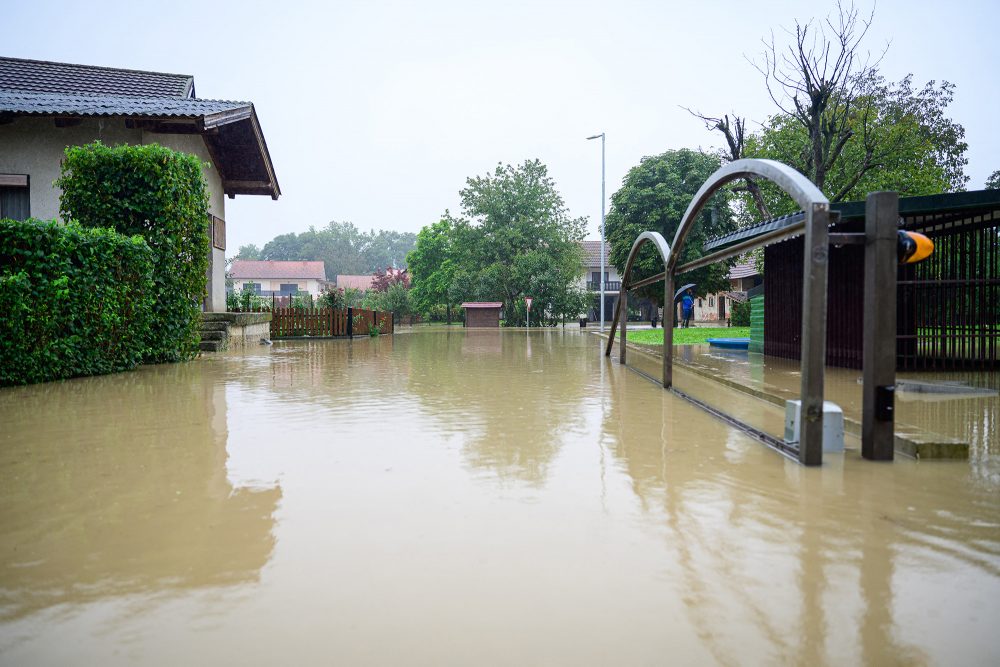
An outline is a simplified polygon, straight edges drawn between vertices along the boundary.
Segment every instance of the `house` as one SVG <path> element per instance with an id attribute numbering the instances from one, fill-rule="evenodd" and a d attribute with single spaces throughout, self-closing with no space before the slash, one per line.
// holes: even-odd
<path id="1" fill-rule="evenodd" d="M 59 216 L 60 191 L 51 184 L 58 177 L 65 147 L 100 141 L 106 145 L 155 143 L 196 156 L 209 166 L 204 172 L 209 194 L 209 234 L 211 243 L 205 311 L 225 311 L 225 259 L 226 233 L 225 196 L 267 195 L 276 200 L 281 193 L 253 103 L 197 98 L 193 76 L 0 57 L 0 217 L 53 219 Z"/>
<path id="2" fill-rule="evenodd" d="M 376 277 L 375 273 L 370 274 L 356 275 L 338 275 L 336 279 L 336 287 L 343 289 L 355 289 L 365 292 L 372 288 Z M 405 285 L 409 286 L 409 279 L 406 269 L 399 269 L 390 267 L 385 270 L 384 274 L 380 271 L 376 272 L 380 275 L 387 275 L 397 281 L 402 280 Z"/>
<path id="3" fill-rule="evenodd" d="M 234 260 L 230 270 L 230 275 L 234 289 L 250 290 L 262 296 L 285 296 L 306 292 L 316 298 L 320 295 L 326 283 L 325 276 L 325 266 L 323 261 L 273 261 Z"/>
<path id="4" fill-rule="evenodd" d="M 601 241 L 582 241 L 581 245 L 584 252 L 584 258 L 582 274 L 579 283 L 581 287 L 593 295 L 593 304 L 587 318 L 593 321 L 600 320 L 601 260 Z M 621 285 L 619 275 L 615 266 L 610 263 L 610 244 L 605 242 L 604 257 L 605 320 L 609 322 L 614 318 L 614 304 L 619 295 Z"/>
<path id="5" fill-rule="evenodd" d="M 716 322 L 725 324 L 731 314 L 733 303 L 746 301 L 746 292 L 763 282 L 763 278 L 757 269 L 755 262 L 752 260 L 734 265 L 729 271 L 730 290 L 695 298 L 693 320 L 697 322 Z M 682 275 L 679 280 L 684 280 Z"/>
<path id="6" fill-rule="evenodd" d="M 364 275 L 338 275 L 336 278 L 336 287 L 340 289 L 356 289 L 363 292 L 371 289 L 374 276 L 369 273 Z"/>

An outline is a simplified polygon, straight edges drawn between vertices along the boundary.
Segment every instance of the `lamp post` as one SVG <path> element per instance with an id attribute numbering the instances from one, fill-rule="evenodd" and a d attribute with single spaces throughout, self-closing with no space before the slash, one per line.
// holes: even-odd
<path id="1" fill-rule="evenodd" d="M 602 170 L 601 193 L 601 232 L 600 255 L 600 330 L 603 334 L 605 323 L 605 286 L 606 282 L 605 277 L 605 133 L 601 133 L 587 138 L 589 140 L 600 138 L 602 149 Z"/>

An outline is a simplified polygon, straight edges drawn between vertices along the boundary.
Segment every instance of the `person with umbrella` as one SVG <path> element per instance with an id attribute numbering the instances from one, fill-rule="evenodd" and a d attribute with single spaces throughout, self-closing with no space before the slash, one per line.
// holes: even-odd
<path id="1" fill-rule="evenodd" d="M 688 288 L 681 299 L 683 322 L 682 326 L 686 328 L 690 328 L 690 323 L 693 313 L 693 306 L 694 302 L 692 290 Z"/>
<path id="2" fill-rule="evenodd" d="M 674 301 L 681 300 L 682 312 L 682 322 L 680 326 L 686 327 L 690 327 L 690 321 L 693 314 L 693 306 L 694 302 L 693 295 L 693 289 L 697 284 L 686 284 L 680 288 L 675 292 Z"/>

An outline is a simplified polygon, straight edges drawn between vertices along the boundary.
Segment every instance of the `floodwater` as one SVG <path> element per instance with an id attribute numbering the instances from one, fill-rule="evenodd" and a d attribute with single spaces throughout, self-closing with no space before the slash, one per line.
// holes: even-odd
<path id="1" fill-rule="evenodd" d="M 431 331 L 352 341 L 293 342 L 111 376 L 0 390 L 0 665 L 131 664 L 999 664 L 1000 655 L 1000 479 L 977 473 L 974 461 L 866 463 L 854 452 L 828 456 L 819 470 L 801 467 L 602 355 L 602 340 L 570 329 L 550 331 Z M 677 376 L 738 413 L 762 409 L 759 400 L 706 385 Z"/>

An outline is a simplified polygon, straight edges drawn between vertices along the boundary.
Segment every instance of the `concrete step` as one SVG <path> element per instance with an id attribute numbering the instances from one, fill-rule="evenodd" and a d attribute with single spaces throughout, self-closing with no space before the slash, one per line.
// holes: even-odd
<path id="1" fill-rule="evenodd" d="M 229 339 L 229 335 L 227 330 L 217 331 L 201 331 L 201 341 L 216 341 L 223 342 Z"/>
<path id="2" fill-rule="evenodd" d="M 227 322 L 223 321 L 205 321 L 201 323 L 199 329 L 202 331 L 225 331 L 229 326 Z"/>
<path id="3" fill-rule="evenodd" d="M 218 352 L 224 349 L 223 341 L 215 340 L 202 340 L 199 345 L 200 351 L 213 352 Z"/>

